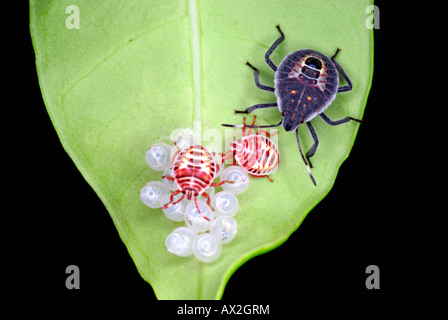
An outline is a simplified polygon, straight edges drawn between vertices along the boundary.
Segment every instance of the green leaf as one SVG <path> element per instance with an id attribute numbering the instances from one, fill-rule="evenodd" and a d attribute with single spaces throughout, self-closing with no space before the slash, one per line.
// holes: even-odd
<path id="1" fill-rule="evenodd" d="M 175 228 L 183 224 L 167 220 L 160 210 L 149 209 L 139 200 L 139 191 L 149 180 L 160 180 L 160 172 L 152 171 L 145 162 L 145 150 L 155 142 L 166 141 L 172 131 L 178 128 L 192 128 L 202 133 L 203 145 L 213 144 L 210 132 L 225 134 L 221 123 L 242 124 L 242 116 L 233 114 L 234 109 L 243 109 L 256 103 L 275 102 L 274 94 L 255 88 L 252 70 L 244 65 L 247 60 L 260 69 L 260 83 L 272 86 L 274 73 L 264 61 L 264 54 L 279 35 L 274 26 L 280 24 L 287 38 L 270 57 L 277 65 L 285 55 L 299 49 L 310 48 L 331 56 L 338 47 L 342 50 L 336 59 L 355 84 L 352 91 L 339 94 L 326 113 L 333 121 L 347 116 L 362 118 L 373 74 L 373 33 L 366 26 L 366 9 L 372 1 L 287 0 L 205 1 L 190 0 L 150 1 L 145 0 L 105 1 L 39 1 L 30 1 L 30 24 L 41 90 L 50 116 L 65 149 L 89 184 L 93 187 L 107 208 L 142 277 L 149 282 L 159 299 L 219 299 L 232 273 L 250 258 L 273 249 L 285 241 L 299 226 L 307 214 L 331 189 L 339 168 L 353 145 L 359 124 L 351 122 L 335 127 L 328 126 L 319 117 L 312 121 L 321 142 L 313 159 L 313 173 L 318 185 L 313 187 L 298 151 L 294 133 L 288 133 L 281 129 L 277 139 L 282 161 L 272 184 L 267 179 L 251 179 L 249 190 L 238 196 L 240 208 L 236 217 L 240 231 L 233 242 L 224 246 L 222 256 L 215 263 L 203 264 L 192 258 L 181 258 L 168 253 L 164 245 L 165 238 Z M 280 122 L 281 116 L 277 109 L 256 110 L 258 124 L 273 124 Z M 299 132 L 305 152 L 313 143 L 305 125 Z M 79 29 L 76 28 L 76 10 L 69 6 L 74 4 L 79 8 Z"/>

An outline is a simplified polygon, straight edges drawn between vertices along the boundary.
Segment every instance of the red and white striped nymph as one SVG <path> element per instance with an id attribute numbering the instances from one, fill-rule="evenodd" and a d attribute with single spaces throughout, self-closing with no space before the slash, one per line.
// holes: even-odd
<path id="1" fill-rule="evenodd" d="M 242 138 L 234 141 L 230 144 L 230 151 L 227 152 L 223 158 L 228 159 L 234 157 L 236 162 L 251 175 L 256 178 L 263 177 L 267 177 L 272 183 L 272 179 L 268 176 L 278 167 L 280 160 L 279 150 L 275 144 L 270 138 L 270 134 L 265 130 L 261 129 L 255 134 L 251 134 L 251 127 L 246 131 L 246 119 L 244 116 L 243 121 L 243 134 Z M 255 124 L 256 116 L 254 116 L 252 126 Z"/>
<path id="2" fill-rule="evenodd" d="M 214 212 L 214 209 L 211 205 L 210 196 L 205 192 L 208 187 L 215 187 L 220 186 L 225 183 L 232 183 L 234 182 L 225 180 L 218 183 L 213 183 L 217 173 L 219 170 L 219 166 L 216 162 L 211 152 L 201 145 L 194 145 L 181 150 L 177 151 L 173 158 L 173 170 L 174 178 L 170 176 L 164 176 L 162 177 L 176 182 L 178 189 L 170 195 L 170 201 L 161 208 L 165 209 L 180 202 L 185 197 L 189 200 L 194 200 L 198 211 L 202 216 L 197 203 L 197 197 L 202 194 L 207 198 L 207 203 Z M 182 197 L 174 202 L 174 196 L 182 192 L 183 193 Z M 203 216 L 205 220 L 209 220 L 207 217 Z"/>

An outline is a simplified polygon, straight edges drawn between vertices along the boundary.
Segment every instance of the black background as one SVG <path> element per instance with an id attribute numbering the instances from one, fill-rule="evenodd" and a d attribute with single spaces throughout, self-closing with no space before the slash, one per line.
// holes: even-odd
<path id="1" fill-rule="evenodd" d="M 296 232 L 279 248 L 250 260 L 236 271 L 227 285 L 222 299 L 250 299 L 254 302 L 293 299 L 380 299 L 447 298 L 446 228 L 442 218 L 446 215 L 444 208 L 434 205 L 442 200 L 437 194 L 443 180 L 429 180 L 438 176 L 437 162 L 428 144 L 435 134 L 422 138 L 427 131 L 422 125 L 430 116 L 423 111 L 428 107 L 420 92 L 421 86 L 414 86 L 416 68 L 422 60 L 419 55 L 423 39 L 409 28 L 410 8 L 392 7 L 386 1 L 376 2 L 380 9 L 380 29 L 375 31 L 375 62 L 373 84 L 361 127 L 350 156 L 341 167 L 333 189 L 310 213 Z M 34 54 L 29 33 L 28 6 L 22 6 L 17 12 L 16 28 L 10 40 L 12 58 L 4 67 L 11 71 L 4 96 L 3 137 L 3 187 L 2 258 L 2 295 L 9 298 L 48 299 L 156 299 L 151 287 L 140 277 L 103 204 L 78 171 L 62 147 L 44 106 L 35 69 Z M 81 290 L 67 290 L 65 286 L 65 268 L 73 263 L 81 270 Z M 367 290 L 365 284 L 367 265 L 377 265 L 380 269 L 380 290 Z"/>

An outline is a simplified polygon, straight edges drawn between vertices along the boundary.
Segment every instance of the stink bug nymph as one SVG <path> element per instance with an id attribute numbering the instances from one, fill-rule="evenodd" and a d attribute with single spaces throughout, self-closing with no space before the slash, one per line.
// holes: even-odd
<path id="1" fill-rule="evenodd" d="M 285 37 L 279 25 L 277 26 L 280 36 L 271 46 L 265 54 L 265 61 L 275 72 L 275 88 L 259 84 L 259 70 L 248 62 L 246 64 L 254 70 L 254 78 L 256 86 L 262 90 L 274 92 L 278 102 L 258 104 L 252 106 L 243 111 L 235 111 L 235 113 L 243 113 L 247 114 L 257 109 L 264 108 L 277 107 L 282 115 L 282 119 L 278 124 L 261 126 L 247 125 L 245 127 L 258 128 L 276 127 L 282 125 L 286 131 L 295 131 L 299 150 L 313 184 L 317 185 L 311 173 L 312 164 L 310 158 L 315 154 L 319 141 L 316 133 L 310 121 L 318 115 L 328 124 L 334 126 L 350 121 L 362 122 L 363 121 L 349 116 L 334 122 L 322 112 L 332 103 L 338 93 L 352 90 L 352 82 L 339 64 L 334 60 L 340 51 L 339 47 L 331 58 L 313 50 L 305 49 L 296 51 L 286 56 L 277 68 L 269 57 Z M 299 125 L 306 122 L 314 142 L 304 157 L 300 144 L 298 133 Z M 348 84 L 344 86 L 339 86 L 339 73 Z M 241 125 L 231 125 L 223 124 L 223 126 L 234 127 L 241 127 Z"/>
<path id="2" fill-rule="evenodd" d="M 201 145 L 194 145 L 182 150 L 178 150 L 174 156 L 173 167 L 174 178 L 170 176 L 164 176 L 162 177 L 176 182 L 178 189 L 171 194 L 169 203 L 165 204 L 161 209 L 165 209 L 179 202 L 185 197 L 189 200 L 194 200 L 198 212 L 202 215 L 197 203 L 197 197 L 202 194 L 206 197 L 207 203 L 214 212 L 214 208 L 210 204 L 210 197 L 205 190 L 211 186 L 214 187 L 220 186 L 225 183 L 232 183 L 234 182 L 225 180 L 218 183 L 213 183 L 217 172 L 219 171 L 219 166 L 216 162 L 211 152 Z M 178 193 L 183 193 L 180 199 L 175 201 L 174 198 Z M 207 217 L 203 216 L 205 220 L 209 220 Z"/>
<path id="3" fill-rule="evenodd" d="M 224 155 L 223 159 L 235 158 L 234 162 L 236 162 L 253 177 L 258 178 L 265 177 L 272 182 L 274 181 L 268 176 L 275 171 L 279 165 L 280 157 L 278 149 L 274 142 L 270 138 L 271 135 L 265 130 L 261 129 L 255 134 L 251 134 L 251 127 L 246 131 L 246 119 L 244 116 L 243 121 L 243 134 L 242 138 L 234 141 L 230 144 L 230 150 Z M 251 126 L 255 125 L 256 117 L 255 115 Z"/>

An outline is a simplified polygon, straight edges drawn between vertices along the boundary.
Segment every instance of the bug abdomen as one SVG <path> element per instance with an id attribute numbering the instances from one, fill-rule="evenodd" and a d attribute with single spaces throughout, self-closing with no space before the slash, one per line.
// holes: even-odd
<path id="1" fill-rule="evenodd" d="M 293 79 L 285 79 L 282 81 L 277 83 L 277 87 L 283 92 L 277 99 L 278 105 L 281 112 L 285 110 L 292 110 L 302 119 L 309 119 L 319 113 L 323 112 L 328 105 L 333 101 L 334 97 L 326 97 L 325 94 L 318 90 L 317 88 L 308 86 Z"/>
<path id="2" fill-rule="evenodd" d="M 250 135 L 252 136 L 243 137 L 242 142 L 244 144 L 241 152 L 236 154 L 235 157 L 239 165 L 245 169 L 251 174 L 257 176 L 264 176 L 269 174 L 276 169 L 279 163 L 279 152 L 275 144 L 267 137 L 259 135 Z"/>
<path id="3" fill-rule="evenodd" d="M 196 196 L 203 193 L 212 183 L 215 177 L 216 171 L 216 164 L 212 155 L 208 150 L 201 146 L 192 146 L 184 150 L 179 153 L 174 162 L 173 165 L 174 178 L 180 190 L 185 194 L 190 201 L 192 196 Z"/>

